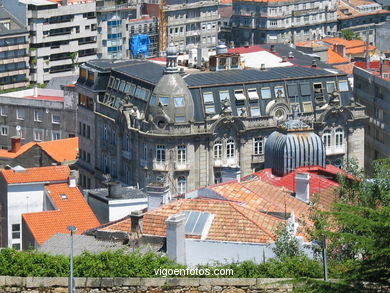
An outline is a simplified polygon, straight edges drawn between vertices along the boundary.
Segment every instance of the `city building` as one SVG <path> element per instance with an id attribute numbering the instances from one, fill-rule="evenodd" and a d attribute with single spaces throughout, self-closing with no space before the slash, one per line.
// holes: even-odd
<path id="1" fill-rule="evenodd" d="M 164 9 L 167 23 L 166 25 L 167 29 L 168 41 L 172 41 L 178 46 L 180 51 L 184 52 L 198 47 L 198 45 L 204 48 L 214 48 L 218 43 L 218 37 L 220 16 L 218 12 L 218 1 L 211 0 L 201 1 L 186 1 L 168 0 Z"/>
<path id="2" fill-rule="evenodd" d="M 29 142 L 23 145 L 21 143 L 21 137 L 11 137 L 11 148 L 8 150 L 0 149 L 0 169 L 2 169 L 9 166 L 14 167 L 19 165 L 25 168 L 59 165 L 66 165 L 71 166 L 76 163 L 79 155 L 78 141 L 77 137 L 41 142 Z"/>
<path id="3" fill-rule="evenodd" d="M 355 36 L 370 43 L 375 45 L 379 40 L 376 35 L 377 29 L 386 22 L 386 18 L 390 15 L 390 11 L 384 10 L 380 4 L 376 2 L 368 0 L 347 0 L 349 1 L 340 0 L 337 7 L 338 30 L 351 29 L 355 34 Z"/>
<path id="4" fill-rule="evenodd" d="M 366 62 L 357 62 L 353 70 L 354 82 L 354 95 L 359 102 L 366 106 L 366 113 L 369 117 L 369 121 L 365 133 L 365 170 L 369 173 L 373 172 L 372 165 L 372 160 L 387 158 L 390 156 L 390 114 L 389 108 L 390 104 L 390 61 L 387 59 L 380 61 L 371 61 L 368 68 Z"/>
<path id="5" fill-rule="evenodd" d="M 147 15 L 142 15 L 142 17 L 137 19 L 129 19 L 127 22 L 129 38 L 130 45 L 129 49 L 131 53 L 130 59 L 149 57 L 155 57 L 159 55 L 158 49 L 159 41 L 159 21 L 157 17 L 151 17 Z M 148 52 L 145 54 L 144 52 Z"/>
<path id="6" fill-rule="evenodd" d="M 336 1 L 297 1 L 293 2 L 289 1 L 257 1 L 233 0 L 233 13 L 231 21 L 232 31 L 232 39 L 237 47 L 247 44 L 278 43 L 293 43 L 303 41 L 320 39 L 326 36 L 334 35 L 337 31 Z"/>
<path id="7" fill-rule="evenodd" d="M 38 246 L 57 233 L 66 233 L 66 229 L 68 225 L 75 225 L 78 229 L 77 233 L 80 234 L 84 231 L 97 226 L 99 223 L 86 202 L 76 185 L 76 179 L 70 170 L 68 166 L 55 166 L 26 169 L 20 166 L 9 169 L 0 171 L 0 188 L 1 211 L 2 222 L 1 247 L 13 247 L 17 249 L 27 249 Z"/>
<path id="8" fill-rule="evenodd" d="M 32 0 L 20 0 L 19 2 L 24 4 L 27 11 L 27 23 L 30 34 L 30 72 L 31 76 L 30 81 L 41 84 L 48 81 L 54 77 L 68 76 L 72 74 L 78 75 L 77 64 L 96 58 L 97 42 L 96 44 L 97 34 L 96 5 L 94 0 L 74 1 L 76 0 L 69 1 L 53 0 L 55 1 L 43 0 L 38 1 Z"/>
<path id="9" fill-rule="evenodd" d="M 136 19 L 140 18 L 140 3 L 135 1 L 117 0 L 96 0 L 97 32 L 97 54 L 98 58 L 107 59 L 128 59 L 130 56 L 130 38 L 128 20 L 131 19 Z"/>
<path id="10" fill-rule="evenodd" d="M 28 32 L 23 23 L 22 23 L 4 8 L 5 7 L 0 6 L 0 90 L 4 90 L 12 88 L 16 88 L 26 86 L 29 82 L 29 63 L 28 50 L 29 46 L 28 43 Z"/>
<path id="11" fill-rule="evenodd" d="M 78 115 L 79 123 L 90 125 L 89 139 L 80 138 L 80 149 L 88 148 L 92 163 L 84 164 L 79 173 L 91 179 L 91 186 L 99 187 L 106 173 L 124 183 L 155 193 L 160 192 L 163 198 L 212 184 L 247 175 L 264 168 L 264 145 L 267 139 L 280 123 L 290 118 L 295 108 L 302 120 L 306 121 L 326 143 L 327 162 L 339 166 L 346 160 L 356 158 L 362 167 L 364 158 L 363 139 L 366 120 L 363 107 L 353 100 L 346 74 L 334 73 L 337 71 L 320 69 L 314 61 L 313 67 L 294 66 L 257 69 L 242 69 L 239 53 L 217 54 L 210 59 L 210 67 L 217 71 L 201 71 L 187 68 L 181 74 L 176 66 L 176 49 L 171 45 L 167 51 L 167 64 L 165 68 L 153 62 L 140 60 L 114 63 L 101 60 L 84 63 L 76 88 L 81 98 L 88 101 L 91 109 L 80 107 L 83 112 Z"/>
<path id="12" fill-rule="evenodd" d="M 32 89 L 23 90 L 0 95 L 0 146 L 4 149 L 10 149 L 11 137 L 17 136 L 21 137 L 23 144 L 33 141 L 45 141 L 71 137 L 75 136 L 77 131 L 76 122 L 77 97 L 75 97 L 73 85 L 60 90 L 43 89 L 35 87 Z"/>

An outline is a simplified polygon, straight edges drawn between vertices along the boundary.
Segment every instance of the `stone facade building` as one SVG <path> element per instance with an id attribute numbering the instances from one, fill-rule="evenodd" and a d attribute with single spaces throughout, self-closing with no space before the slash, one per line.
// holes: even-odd
<path id="1" fill-rule="evenodd" d="M 337 25 L 336 4 L 336 0 L 324 1 L 257 1 L 233 0 L 233 13 L 231 22 L 232 30 L 232 39 L 236 45 L 269 43 L 291 43 L 309 40 L 316 40 L 328 35 L 332 35 L 337 32 Z"/>
<path id="2" fill-rule="evenodd" d="M 176 63 L 176 49 L 171 45 L 167 51 L 167 63 L 165 68 L 149 61 L 130 61 L 119 63 L 112 63 L 104 61 L 93 61 L 85 63 L 76 86 L 81 101 L 87 101 L 87 107 L 82 108 L 78 116 L 80 125 L 90 124 L 89 138 L 80 137 L 80 149 L 86 148 L 90 152 L 90 163 L 82 162 L 81 175 L 91 177 L 91 186 L 98 186 L 106 173 L 129 185 L 137 185 L 151 193 L 162 193 L 181 194 L 189 190 L 243 176 L 264 168 L 264 153 L 265 141 L 280 123 L 289 119 L 295 107 L 298 117 L 309 124 L 324 142 L 327 162 L 340 166 L 344 159 L 357 158 L 362 167 L 364 156 L 363 141 L 366 118 L 363 107 L 353 100 L 346 75 L 332 72 L 314 67 L 293 66 L 288 68 L 240 69 L 240 56 L 236 54 L 221 54 L 210 58 L 210 68 L 217 72 L 189 70 L 179 73 Z"/>

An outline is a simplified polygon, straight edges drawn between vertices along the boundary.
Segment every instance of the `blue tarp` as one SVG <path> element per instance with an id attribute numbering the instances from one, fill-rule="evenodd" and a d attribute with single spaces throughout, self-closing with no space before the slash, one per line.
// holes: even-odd
<path id="1" fill-rule="evenodd" d="M 150 56 L 149 55 L 149 51 L 150 39 L 148 35 L 143 34 L 139 34 L 132 37 L 130 43 L 130 50 L 131 50 L 134 57 L 138 57 L 140 53 L 141 54 L 146 57 Z"/>

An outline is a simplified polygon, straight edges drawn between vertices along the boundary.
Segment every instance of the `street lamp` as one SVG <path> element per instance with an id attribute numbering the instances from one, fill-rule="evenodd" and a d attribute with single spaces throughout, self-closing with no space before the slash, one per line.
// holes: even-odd
<path id="1" fill-rule="evenodd" d="M 75 287 L 73 273 L 73 235 L 77 230 L 77 228 L 75 226 L 71 225 L 67 227 L 67 230 L 69 230 L 71 234 L 70 241 L 70 245 L 71 249 L 70 254 L 70 273 L 68 291 L 70 293 L 74 293 L 75 291 Z"/>

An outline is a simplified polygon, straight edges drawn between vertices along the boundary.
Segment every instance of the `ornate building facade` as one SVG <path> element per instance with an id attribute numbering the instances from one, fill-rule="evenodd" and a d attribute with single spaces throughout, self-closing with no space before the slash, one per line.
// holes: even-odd
<path id="1" fill-rule="evenodd" d="M 88 152 L 87 159 L 79 162 L 80 174 L 89 180 L 91 187 L 97 187 L 107 173 L 128 185 L 137 185 L 150 193 L 169 192 L 173 195 L 223 181 L 243 176 L 264 168 L 264 152 L 266 140 L 278 126 L 292 117 L 294 108 L 296 117 L 310 126 L 324 142 L 327 163 L 339 165 L 346 159 L 356 158 L 362 166 L 364 157 L 364 127 L 366 119 L 363 107 L 354 101 L 346 76 L 315 67 L 292 66 L 288 68 L 252 69 L 240 69 L 240 56 L 236 54 L 220 54 L 211 58 L 209 67 L 217 71 L 178 70 L 176 62 L 176 49 L 171 45 L 167 51 L 166 67 L 147 61 L 131 61 L 112 63 L 101 60 L 87 62 L 82 67 L 76 88 L 80 97 L 80 111 L 78 116 L 80 128 L 80 149 Z M 89 131 L 84 131 L 84 125 L 89 125 Z"/>

